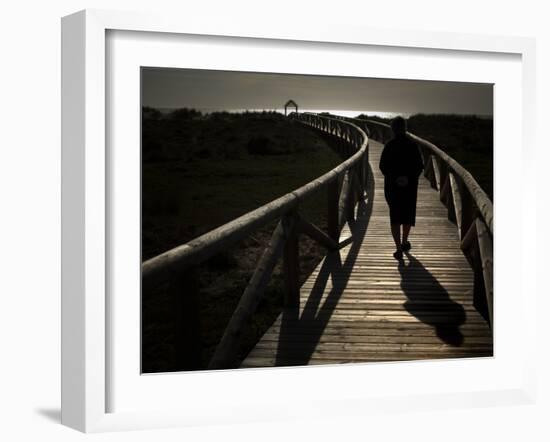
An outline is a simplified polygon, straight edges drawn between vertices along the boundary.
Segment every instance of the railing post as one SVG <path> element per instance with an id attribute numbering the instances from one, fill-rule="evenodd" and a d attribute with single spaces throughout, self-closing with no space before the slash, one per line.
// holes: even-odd
<path id="1" fill-rule="evenodd" d="M 174 313 L 174 334 L 175 368 L 178 370 L 190 370 L 202 368 L 201 354 L 202 348 L 199 317 L 199 285 L 198 276 L 196 268 L 189 268 L 184 271 L 172 273 L 170 278 L 169 287 Z"/>
<path id="2" fill-rule="evenodd" d="M 482 220 L 478 217 L 475 221 L 477 234 L 477 243 L 479 248 L 480 268 L 484 281 L 485 297 L 485 301 L 487 308 L 487 316 L 486 318 L 493 328 L 493 247 L 492 240 L 486 227 Z"/>
<path id="3" fill-rule="evenodd" d="M 433 173 L 433 169 L 432 156 L 429 152 L 425 156 L 424 172 L 423 173 L 425 178 L 427 178 L 431 186 L 432 182 L 431 177 L 431 173 Z"/>
<path id="4" fill-rule="evenodd" d="M 463 236 L 462 227 L 462 199 L 457 182 L 455 176 L 453 172 L 449 172 L 449 181 L 451 189 L 453 206 L 454 208 L 454 216 L 457 227 L 458 232 L 459 240 L 462 240 Z"/>
<path id="5" fill-rule="evenodd" d="M 350 169 L 344 173 L 341 190 L 340 191 L 338 201 L 338 231 L 344 226 L 346 222 L 350 220 L 349 211 L 349 200 L 350 190 L 352 185 L 351 178 Z"/>
<path id="6" fill-rule="evenodd" d="M 345 208 L 347 221 L 349 222 L 354 221 L 355 217 L 356 189 L 357 184 L 356 181 L 356 176 L 352 167 L 348 171 L 348 175 L 349 183 L 348 192 L 346 198 L 346 204 Z"/>
<path id="7" fill-rule="evenodd" d="M 355 168 L 356 168 L 357 180 L 358 200 L 362 199 L 364 194 L 364 185 L 365 181 L 364 176 L 365 171 L 364 168 L 364 160 L 363 162 L 364 155 L 363 155 Z"/>
<path id="8" fill-rule="evenodd" d="M 367 144 L 366 150 L 365 150 L 363 162 L 364 176 L 363 188 L 366 192 L 367 186 L 367 184 L 370 177 L 369 176 L 370 171 L 369 164 L 369 154 L 370 146 Z"/>
<path id="9" fill-rule="evenodd" d="M 432 166 L 434 178 L 434 187 L 439 193 L 441 190 L 441 179 L 438 158 L 434 155 L 432 155 Z"/>
<path id="10" fill-rule="evenodd" d="M 295 217 L 295 213 L 293 213 L 283 218 L 283 227 L 285 231 L 286 240 L 284 246 L 283 257 L 284 277 L 286 289 L 284 303 L 285 307 L 298 307 L 300 299 L 299 270 L 299 233 L 297 228 L 293 228 L 294 223 L 290 223 L 290 217 Z"/>
<path id="11" fill-rule="evenodd" d="M 440 182 L 441 186 L 440 191 L 440 200 L 445 206 L 448 210 L 448 217 L 450 217 L 450 202 L 452 198 L 450 195 L 450 185 L 449 172 L 448 166 L 443 163 L 440 169 Z"/>
<path id="12" fill-rule="evenodd" d="M 484 237 L 486 230 L 482 221 L 477 218 L 471 222 L 471 225 L 462 242 L 461 247 L 469 261 L 474 274 L 473 301 L 473 305 L 492 327 L 492 247 L 488 247 L 488 242 Z M 480 243 L 480 238 L 485 242 L 482 246 Z"/>
<path id="13" fill-rule="evenodd" d="M 258 304 L 268 284 L 276 264 L 284 248 L 285 238 L 285 229 L 281 220 L 275 229 L 268 245 L 264 250 L 257 264 L 253 274 L 241 297 L 237 306 L 209 363 L 208 368 L 212 369 L 223 368 L 231 368 L 235 366 L 238 347 L 242 334 L 244 328 L 255 311 Z M 288 219 L 287 230 L 290 231 L 295 227 L 294 218 Z"/>
<path id="14" fill-rule="evenodd" d="M 472 301 L 473 305 L 481 315 L 483 317 L 488 321 L 488 310 L 487 299 L 485 293 L 485 284 L 483 275 L 483 271 L 481 267 L 481 260 L 479 248 L 477 242 L 477 238 L 475 238 L 471 246 L 471 250 L 468 252 L 471 260 L 471 264 L 474 275 L 473 297 Z M 475 225 L 474 221 L 473 225 Z"/>
<path id="15" fill-rule="evenodd" d="M 471 196 L 468 192 L 464 191 L 464 187 L 463 183 L 460 183 L 460 191 L 462 203 L 462 218 L 461 223 L 462 233 L 462 237 L 464 237 L 472 225 L 475 221 L 476 214 L 476 210 L 475 205 Z"/>
<path id="16" fill-rule="evenodd" d="M 327 184 L 327 215 L 328 233 L 329 237 L 337 243 L 339 242 L 339 223 L 338 216 L 339 194 L 339 181 L 337 177 L 332 181 Z"/>

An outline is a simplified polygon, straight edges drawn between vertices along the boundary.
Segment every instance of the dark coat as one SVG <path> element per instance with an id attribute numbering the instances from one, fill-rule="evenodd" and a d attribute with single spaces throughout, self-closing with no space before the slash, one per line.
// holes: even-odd
<path id="1" fill-rule="evenodd" d="M 384 185 L 384 194 L 390 210 L 390 222 L 393 224 L 402 224 L 415 225 L 418 178 L 423 168 L 423 161 L 416 143 L 405 134 L 404 136 L 399 136 L 389 141 L 384 147 L 381 157 L 379 166 L 385 178 Z M 400 185 L 398 178 L 403 176 L 407 177 L 407 185 Z"/>

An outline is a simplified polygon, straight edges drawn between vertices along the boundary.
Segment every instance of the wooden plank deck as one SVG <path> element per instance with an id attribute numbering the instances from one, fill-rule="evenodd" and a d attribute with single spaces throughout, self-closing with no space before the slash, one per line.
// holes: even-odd
<path id="1" fill-rule="evenodd" d="M 255 367 L 381 361 L 492 356 L 493 352 L 491 328 L 473 306 L 473 273 L 460 249 L 456 226 L 447 220 L 447 211 L 426 179 L 421 177 L 418 191 L 417 222 L 410 235 L 412 249 L 401 266 L 392 256 L 394 246 L 389 227 L 389 215 L 383 192 L 383 178 L 378 165 L 383 145 L 371 139 L 370 144 L 370 164 L 373 175 L 368 194 L 374 197 L 357 206 L 357 222 L 342 229 L 341 241 L 348 239 L 349 244 L 337 252 L 329 253 L 300 288 L 300 309 L 285 309 L 242 363 L 241 367 Z"/>

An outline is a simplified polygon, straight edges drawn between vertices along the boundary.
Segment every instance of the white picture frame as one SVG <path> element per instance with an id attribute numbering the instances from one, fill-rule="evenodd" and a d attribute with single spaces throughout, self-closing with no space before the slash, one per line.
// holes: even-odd
<path id="1" fill-rule="evenodd" d="M 376 29 L 339 26 L 317 28 L 305 25 L 298 29 L 282 24 L 251 23 L 246 27 L 188 18 L 96 10 L 86 10 L 63 18 L 62 25 L 62 353 L 62 423 L 83 432 L 93 432 L 230 422 L 246 422 L 289 418 L 363 414 L 382 409 L 391 412 L 416 408 L 426 409 L 497 405 L 501 403 L 532 403 L 535 395 L 535 379 L 532 355 L 535 339 L 528 340 L 520 361 L 521 369 L 506 383 L 485 390 L 480 388 L 458 394 L 435 390 L 424 395 L 389 394 L 342 396 L 305 398 L 309 408 L 278 403 L 270 407 L 260 407 L 246 395 L 235 403 L 220 401 L 217 409 L 198 406 L 193 410 L 156 407 L 150 410 L 112 411 L 109 406 L 109 394 L 113 386 L 109 375 L 113 358 L 108 337 L 111 312 L 108 296 L 107 256 L 110 232 L 107 228 L 110 206 L 106 125 L 108 88 L 106 80 L 107 52 L 106 35 L 112 31 L 161 33 L 165 35 L 193 35 L 263 39 L 288 42 L 335 43 L 341 47 L 363 45 L 383 48 L 426 49 L 477 53 L 481 58 L 486 54 L 510 54 L 521 57 L 521 138 L 522 168 L 525 190 L 535 178 L 529 175 L 534 159 L 533 129 L 535 101 L 535 48 L 533 40 L 526 38 L 404 31 L 398 33 Z M 534 248 L 535 193 L 520 189 L 522 204 L 521 258 L 522 266 L 521 284 L 522 306 L 535 305 L 536 287 L 534 271 L 525 263 Z M 238 380 L 234 372 L 217 372 L 209 380 L 220 386 L 225 379 Z M 519 317 L 526 336 L 534 336 L 535 324 Z M 255 382 L 265 383 L 274 372 L 254 371 Z M 359 365 L 352 368 L 355 376 L 364 368 Z M 418 371 L 422 365 L 407 365 Z M 295 369 L 284 369 L 287 374 Z"/>

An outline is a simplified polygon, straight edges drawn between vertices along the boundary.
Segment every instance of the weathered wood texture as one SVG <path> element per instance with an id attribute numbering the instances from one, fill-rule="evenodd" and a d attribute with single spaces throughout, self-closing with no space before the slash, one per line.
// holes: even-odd
<path id="1" fill-rule="evenodd" d="M 233 367 L 237 363 L 235 350 L 243 330 L 256 308 L 270 279 L 278 258 L 282 253 L 286 290 L 284 302 L 285 307 L 298 308 L 300 300 L 299 273 L 299 228 L 328 248 L 334 249 L 338 247 L 337 241 L 341 227 L 338 220 L 354 222 L 354 206 L 362 196 L 363 176 L 360 168 L 364 166 L 368 148 L 368 137 L 362 129 L 350 122 L 344 122 L 322 115 L 293 113 L 293 119 L 322 131 L 339 145 L 343 161 L 330 171 L 293 191 L 189 242 L 145 261 L 142 265 L 142 287 L 146 289 L 160 283 L 167 278 L 172 280 L 173 305 L 177 313 L 175 319 L 177 368 L 197 368 L 200 347 L 193 344 L 193 335 L 200 342 L 197 323 L 198 311 L 196 299 L 196 288 L 185 294 L 182 289 L 188 277 L 190 265 L 194 268 L 219 251 L 229 247 L 271 221 L 279 219 L 279 223 L 253 274 L 236 308 L 208 366 L 213 369 Z M 299 218 L 298 209 L 302 203 L 315 193 L 326 189 L 328 193 L 329 234 L 327 235 L 316 227 Z M 192 270 L 193 276 L 197 281 L 196 270 Z M 344 182 L 340 190 L 340 181 Z M 190 299 L 181 299 L 181 295 Z"/>
<path id="2" fill-rule="evenodd" d="M 301 287 L 299 308 L 286 308 L 242 363 L 241 367 L 254 367 L 380 361 L 491 356 L 494 352 L 491 328 L 473 305 L 474 274 L 460 247 L 458 229 L 448 218 L 448 211 L 427 179 L 420 179 L 418 194 L 417 223 L 411 235 L 412 250 L 400 265 L 392 256 L 394 246 L 390 232 L 388 210 L 383 193 L 383 177 L 377 166 L 383 145 L 370 139 L 369 146 L 371 174 L 367 188 L 367 199 L 356 204 L 355 221 L 346 223 L 339 240 L 345 247 L 329 253 Z M 456 180 L 449 180 L 449 198 L 456 192 Z M 484 265 L 490 267 L 488 246 L 484 245 Z M 461 203 L 455 203 L 457 216 L 461 216 Z M 481 232 L 481 243 L 485 243 L 488 233 Z M 329 199 L 335 204 L 334 195 Z"/>
<path id="3" fill-rule="evenodd" d="M 461 247 L 474 271 L 475 278 L 474 287 L 474 304 L 480 312 L 492 325 L 493 291 L 492 283 L 493 241 L 493 207 L 491 201 L 470 173 L 452 158 L 432 143 L 413 134 L 409 133 L 410 137 L 418 143 L 424 162 L 425 169 L 424 174 L 433 188 L 439 191 L 440 199 L 447 208 L 448 217 L 456 223 L 459 237 L 462 241 Z M 391 128 L 386 124 L 368 120 L 367 124 L 377 129 L 370 131 L 375 133 L 378 140 L 387 140 L 391 135 Z M 345 121 L 356 122 L 359 120 L 346 118 Z"/>

